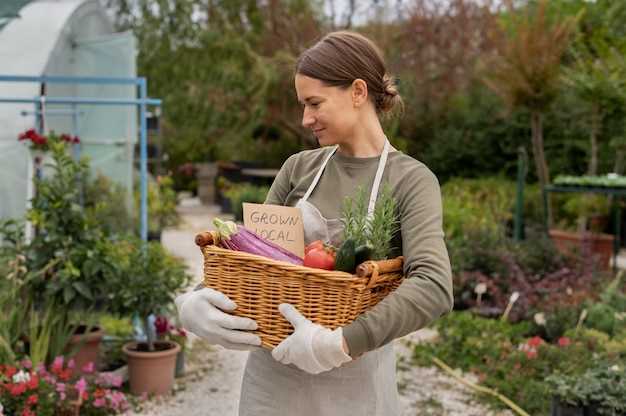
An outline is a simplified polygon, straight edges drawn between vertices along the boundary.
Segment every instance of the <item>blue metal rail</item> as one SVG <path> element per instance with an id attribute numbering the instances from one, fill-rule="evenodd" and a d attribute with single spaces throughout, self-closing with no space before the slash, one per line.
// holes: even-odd
<path id="1" fill-rule="evenodd" d="M 136 85 L 139 90 L 139 99 L 113 99 L 70 97 L 56 97 L 38 96 L 29 98 L 21 97 L 0 97 L 0 103 L 29 103 L 35 105 L 35 113 L 38 123 L 44 112 L 37 108 L 46 104 L 63 105 L 70 105 L 73 109 L 77 105 L 137 106 L 139 110 L 140 126 L 140 235 L 143 240 L 147 242 L 148 228 L 147 195 L 147 105 L 160 106 L 163 102 L 159 99 L 155 99 L 147 97 L 147 81 L 144 77 L 128 78 L 116 77 L 32 76 L 0 75 L 0 82 L 23 82 L 47 84 L 47 83 L 66 84 L 124 85 Z"/>

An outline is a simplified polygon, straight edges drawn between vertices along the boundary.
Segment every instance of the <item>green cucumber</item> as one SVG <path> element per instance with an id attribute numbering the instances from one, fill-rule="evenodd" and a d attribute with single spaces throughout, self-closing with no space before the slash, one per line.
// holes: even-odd
<path id="1" fill-rule="evenodd" d="M 350 273 L 354 273 L 356 266 L 356 242 L 352 239 L 347 239 L 341 246 L 336 256 L 335 266 L 335 270 L 342 271 Z"/>
<path id="2" fill-rule="evenodd" d="M 355 267 L 368 260 L 370 260 L 373 252 L 373 247 L 368 243 L 356 247 L 355 252 Z"/>

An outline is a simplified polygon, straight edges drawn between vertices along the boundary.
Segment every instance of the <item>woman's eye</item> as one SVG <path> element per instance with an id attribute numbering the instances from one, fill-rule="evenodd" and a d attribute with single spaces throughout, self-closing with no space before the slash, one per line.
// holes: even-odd
<path id="1" fill-rule="evenodd" d="M 310 103 L 311 107 L 316 108 L 318 108 L 320 104 L 321 103 Z"/>

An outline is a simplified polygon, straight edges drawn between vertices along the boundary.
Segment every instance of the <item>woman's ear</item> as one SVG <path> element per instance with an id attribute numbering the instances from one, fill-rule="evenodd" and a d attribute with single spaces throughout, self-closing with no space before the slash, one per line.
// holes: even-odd
<path id="1" fill-rule="evenodd" d="M 352 86 L 351 92 L 353 104 L 354 107 L 359 107 L 363 105 L 367 101 L 368 93 L 367 85 L 365 81 L 358 78 L 353 81 Z"/>

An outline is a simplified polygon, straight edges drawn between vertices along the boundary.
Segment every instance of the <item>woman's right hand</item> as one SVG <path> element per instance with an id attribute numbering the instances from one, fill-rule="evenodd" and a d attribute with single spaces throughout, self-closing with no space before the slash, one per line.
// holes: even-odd
<path id="1" fill-rule="evenodd" d="M 228 349 L 243 350 L 249 350 L 261 345 L 260 336 L 246 331 L 256 330 L 258 326 L 255 320 L 235 316 L 224 312 L 234 311 L 237 305 L 224 294 L 209 287 L 185 293 L 177 297 L 175 301 L 181 323 L 185 329 L 206 340 L 212 344 L 218 344 Z"/>

